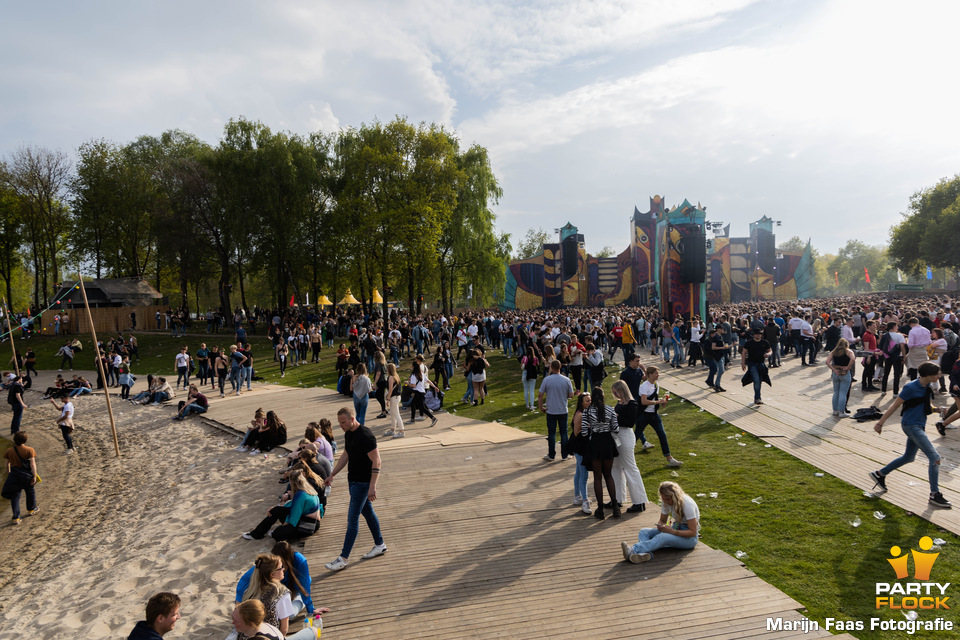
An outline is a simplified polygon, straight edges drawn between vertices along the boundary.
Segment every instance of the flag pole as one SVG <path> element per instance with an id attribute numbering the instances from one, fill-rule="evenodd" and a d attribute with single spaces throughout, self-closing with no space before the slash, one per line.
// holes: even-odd
<path id="1" fill-rule="evenodd" d="M 10 315 L 7 307 L 7 303 L 5 297 L 3 299 L 3 304 L 4 314 L 7 320 L 7 325 L 10 329 L 9 336 L 11 343 L 11 347 L 13 351 L 13 361 L 17 376 L 19 377 L 20 373 L 14 339 L 12 323 L 10 319 Z"/>
<path id="2" fill-rule="evenodd" d="M 97 366 L 103 385 L 106 402 L 115 448 L 116 457 L 120 457 L 120 452 L 116 427 L 110 397 L 106 373 L 103 367 L 103 362 L 100 354 L 99 345 L 86 293 L 81 274 L 78 269 L 78 285 L 82 293 L 84 305 L 91 332 L 93 338 L 94 348 L 98 350 L 95 356 Z"/>

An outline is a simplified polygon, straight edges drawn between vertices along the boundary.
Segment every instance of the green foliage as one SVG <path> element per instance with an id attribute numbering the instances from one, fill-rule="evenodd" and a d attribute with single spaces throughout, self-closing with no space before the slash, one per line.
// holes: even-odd
<path id="1" fill-rule="evenodd" d="M 616 255 L 614 250 L 611 246 L 607 245 L 597 253 L 595 257 L 600 258 L 608 258 L 613 257 Z"/>
<path id="2" fill-rule="evenodd" d="M 48 297 L 65 261 L 99 277 L 147 277 L 176 304 L 188 303 L 202 311 L 204 303 L 229 309 L 259 304 L 286 306 L 291 295 L 302 304 L 325 293 L 336 302 L 349 286 L 366 304 L 375 288 L 388 300 L 404 299 L 414 307 L 420 296 L 440 297 L 448 308 L 472 284 L 475 301 L 488 303 L 503 289 L 505 268 L 510 250 L 509 236 L 498 234 L 491 208 L 502 195 L 485 148 L 475 145 L 461 153 L 457 138 L 438 124 L 412 124 L 402 117 L 328 135 L 317 133 L 305 136 L 273 131 L 261 122 L 240 118 L 228 122 L 216 147 L 182 131 L 172 130 L 124 145 L 93 139 L 78 148 L 76 172 L 69 176 L 69 163 L 61 153 L 29 148 L 16 152 L 10 165 L 0 165 L 0 217 L 25 224 L 6 224 L 0 245 L 13 247 L 0 270 L 7 283 L 23 252 L 31 259 L 36 298 Z M 257 298 L 247 301 L 247 288 Z M 260 297 L 265 287 L 271 300 Z"/>
<path id="3" fill-rule="evenodd" d="M 893 265 L 914 276 L 922 277 L 927 266 L 947 268 L 956 273 L 960 268 L 960 248 L 955 241 L 960 229 L 960 174 L 951 178 L 941 179 L 935 186 L 916 192 L 911 198 L 908 212 L 903 214 L 903 220 L 892 228 L 889 254 Z"/>
<path id="4" fill-rule="evenodd" d="M 858 240 L 849 240 L 834 259 L 829 262 L 828 270 L 831 277 L 836 271 L 836 276 L 839 280 L 841 291 L 849 292 L 854 291 L 868 291 L 872 289 L 885 289 L 891 277 L 896 281 L 896 271 L 888 269 L 888 261 L 886 255 L 886 250 L 882 247 L 868 245 Z M 867 284 L 865 278 L 865 267 L 870 274 L 871 284 Z"/>
<path id="5" fill-rule="evenodd" d="M 541 228 L 535 229 L 529 228 L 523 238 L 520 242 L 515 252 L 514 259 L 521 260 L 533 257 L 542 252 L 542 246 L 550 241 L 550 236 Z"/>

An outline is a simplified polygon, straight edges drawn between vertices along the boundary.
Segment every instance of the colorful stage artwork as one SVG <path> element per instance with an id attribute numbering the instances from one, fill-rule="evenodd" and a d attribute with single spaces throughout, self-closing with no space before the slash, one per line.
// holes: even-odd
<path id="1" fill-rule="evenodd" d="M 754 300 L 802 299 L 816 296 L 810 243 L 802 253 L 776 252 L 772 218 L 765 217 L 750 224 L 750 236 L 730 238 L 728 226 L 718 231 L 718 224 L 707 225 L 704 206 L 691 204 L 687 199 L 672 208 L 666 207 L 662 196 L 653 196 L 648 212 L 642 213 L 635 207 L 629 230 L 630 246 L 615 257 L 601 258 L 586 254 L 583 237 L 570 222 L 560 229 L 560 242 L 546 243 L 539 255 L 509 263 L 502 308 L 520 310 L 577 306 L 657 305 L 668 317 L 706 316 L 708 304 Z M 714 232 L 714 237 L 704 241 L 709 226 Z M 691 276 L 697 270 L 688 263 L 699 263 L 700 274 Z"/>

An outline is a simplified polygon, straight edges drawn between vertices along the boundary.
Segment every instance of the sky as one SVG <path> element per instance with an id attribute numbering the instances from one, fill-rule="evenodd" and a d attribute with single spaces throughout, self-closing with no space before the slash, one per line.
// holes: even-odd
<path id="1" fill-rule="evenodd" d="M 439 122 L 457 134 L 464 149 L 474 143 L 487 147 L 504 195 L 494 207 L 498 228 L 512 235 L 515 247 L 529 227 L 552 231 L 570 221 L 584 234 L 588 252 L 627 247 L 633 207 L 648 211 L 650 196 L 662 195 L 669 207 L 687 200 L 705 205 L 708 220 L 731 224 L 731 236 L 747 236 L 749 223 L 765 215 L 782 222 L 777 239 L 808 238 L 821 253 L 834 253 L 851 238 L 882 246 L 915 192 L 960 172 L 960 128 L 955 111 L 960 85 L 956 79 L 955 25 L 960 23 L 960 3 L 949 0 L 691 0 L 481 1 L 437 0 L 325 2 L 170 1 L 159 3 L 86 1 L 80 2 L 6 3 L 0 33 L 0 159 L 26 144 L 74 152 L 85 141 L 103 138 L 122 144 L 141 136 L 181 128 L 215 145 L 227 120 L 241 116 L 293 133 L 328 132 L 401 115 L 413 122 Z"/>

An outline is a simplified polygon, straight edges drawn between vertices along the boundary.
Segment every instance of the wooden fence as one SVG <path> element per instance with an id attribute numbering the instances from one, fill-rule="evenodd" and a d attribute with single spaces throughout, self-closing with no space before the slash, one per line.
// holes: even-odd
<path id="1" fill-rule="evenodd" d="M 128 333 L 132 328 L 130 314 L 135 311 L 137 324 L 136 332 L 156 331 L 155 313 L 159 311 L 162 317 L 169 307 L 165 305 L 152 305 L 148 306 L 103 307 L 90 309 L 95 329 L 101 339 L 107 336 L 112 336 L 119 332 Z M 70 319 L 70 331 L 74 334 L 90 334 L 90 328 L 85 309 L 83 307 L 65 310 Z M 35 325 L 36 330 L 43 335 L 53 335 L 55 330 L 54 317 L 62 311 L 51 309 L 43 313 L 40 320 L 39 326 Z M 165 320 L 161 319 L 161 332 L 166 326 Z M 60 332 L 63 333 L 63 325 Z"/>

